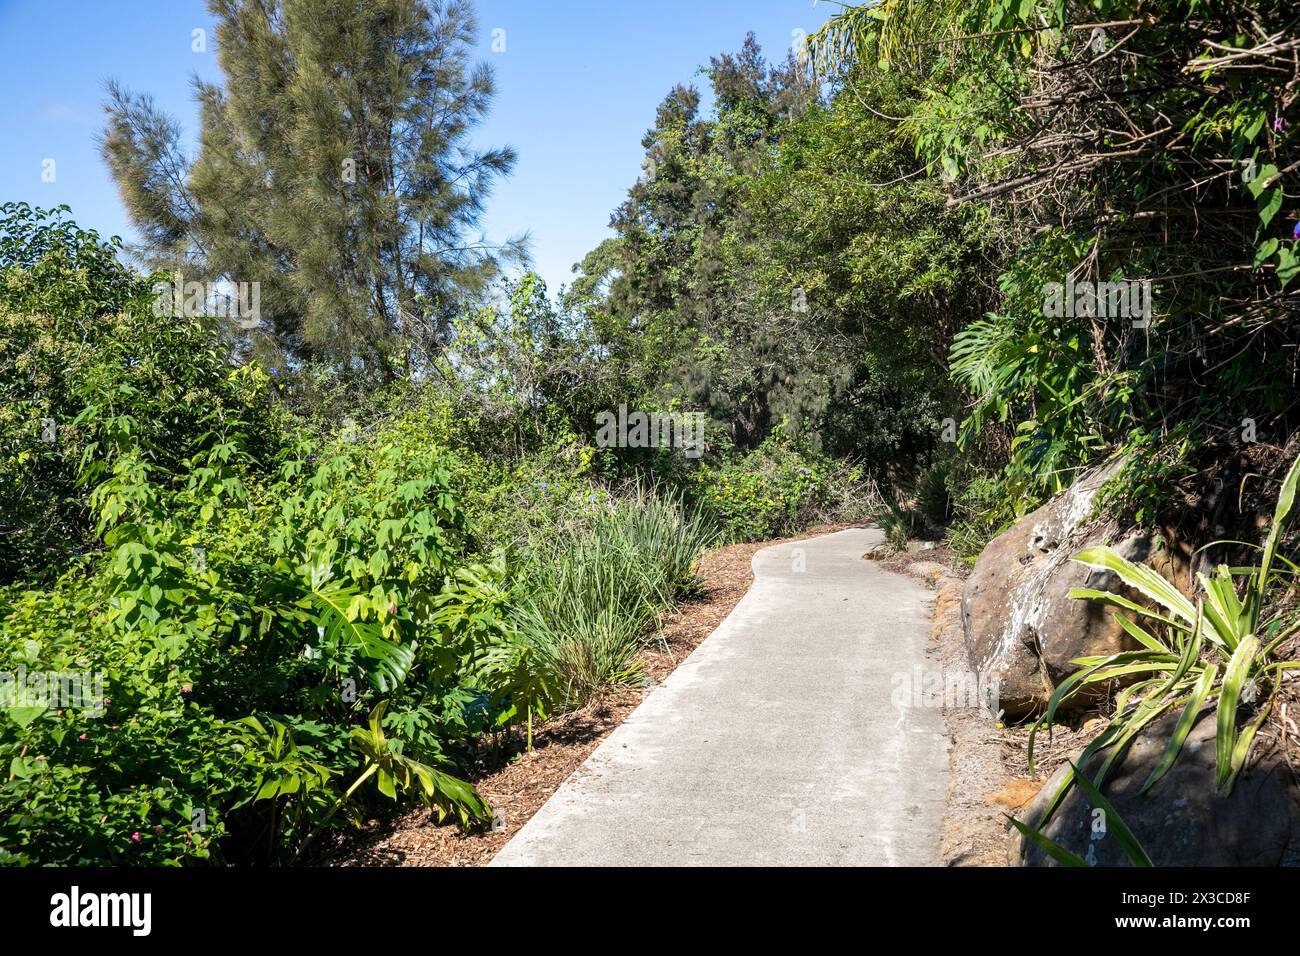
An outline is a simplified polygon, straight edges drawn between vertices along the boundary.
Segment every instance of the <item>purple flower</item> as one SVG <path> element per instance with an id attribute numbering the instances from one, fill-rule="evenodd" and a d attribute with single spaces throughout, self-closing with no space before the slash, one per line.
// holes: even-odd
<path id="1" fill-rule="evenodd" d="M 1297 221 L 1294 227 L 1293 232 L 1293 238 L 1300 239 L 1300 221 Z"/>
<path id="2" fill-rule="evenodd" d="M 141 833 L 138 830 L 132 833 L 130 838 L 132 842 L 136 843 L 140 843 L 142 839 Z"/>
<path id="3" fill-rule="evenodd" d="M 279 373 L 276 368 L 271 368 L 268 372 L 273 376 L 277 376 L 278 378 Z"/>
<path id="4" fill-rule="evenodd" d="M 1279 133 L 1283 131 L 1288 127 L 1289 123 L 1283 116 L 1279 114 L 1274 121 L 1273 127 L 1274 131 Z"/>

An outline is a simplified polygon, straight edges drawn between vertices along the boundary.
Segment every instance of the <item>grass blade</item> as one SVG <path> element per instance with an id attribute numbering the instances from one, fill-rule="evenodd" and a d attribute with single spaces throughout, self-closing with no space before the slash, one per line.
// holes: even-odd
<path id="1" fill-rule="evenodd" d="M 1283 481 L 1275 509 L 1272 525 L 1262 555 L 1261 561 L 1256 578 L 1256 601 L 1252 604 L 1255 609 L 1261 607 L 1272 561 L 1278 545 L 1281 534 L 1293 508 L 1300 476 L 1300 456 L 1297 456 Z"/>

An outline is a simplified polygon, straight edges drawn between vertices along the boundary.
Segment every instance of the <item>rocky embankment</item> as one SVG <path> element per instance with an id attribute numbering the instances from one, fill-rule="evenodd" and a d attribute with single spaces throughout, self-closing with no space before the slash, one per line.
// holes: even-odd
<path id="1" fill-rule="evenodd" d="M 1072 487 L 1001 534 L 984 549 L 961 591 L 960 622 L 967 662 L 996 699 L 1003 718 L 997 731 L 1012 752 L 1022 748 L 1025 722 L 1041 712 L 1054 689 L 1079 667 L 1070 661 L 1082 656 L 1107 655 L 1138 647 L 1107 606 L 1068 597 L 1072 588 L 1108 590 L 1140 602 L 1142 596 L 1124 588 L 1114 574 L 1083 566 L 1070 558 L 1087 548 L 1105 543 L 1130 560 L 1149 565 L 1194 599 L 1194 577 L 1204 556 L 1147 531 L 1122 528 L 1113 519 L 1093 515 L 1097 492 L 1119 465 L 1112 463 L 1082 476 Z M 1139 733 L 1108 776 L 1103 792 L 1157 865 L 1279 865 L 1300 863 L 1300 787 L 1288 753 L 1296 733 L 1284 688 L 1256 742 L 1250 763 L 1230 793 L 1215 786 L 1215 718 L 1212 708 L 1201 714 L 1174 768 L 1143 795 L 1137 792 L 1163 753 L 1176 713 Z M 1055 842 L 1095 865 L 1125 865 L 1128 859 L 1083 792 L 1073 786 L 1042 831 Z M 1103 728 L 1112 708 L 1111 694 L 1071 701 L 1072 712 L 1057 715 L 1074 750 L 1061 756 L 1077 762 L 1081 746 Z M 1069 767 L 1063 758 L 1050 778 L 1028 782 L 1038 792 L 1016 811 L 1017 818 L 1035 827 Z M 1047 855 L 1012 829 L 1005 838 L 1005 861 L 1013 865 L 1051 865 Z M 953 630 L 951 605 L 941 606 L 949 635 Z M 992 782 L 987 776 L 974 781 L 977 790 Z M 1084 767 L 1092 773 L 1100 763 L 1100 756 Z"/>

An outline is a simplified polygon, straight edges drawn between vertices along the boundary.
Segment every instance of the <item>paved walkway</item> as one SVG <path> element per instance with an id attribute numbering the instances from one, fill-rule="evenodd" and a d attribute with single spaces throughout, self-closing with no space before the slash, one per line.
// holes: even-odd
<path id="1" fill-rule="evenodd" d="M 884 572 L 860 556 L 882 539 L 880 531 L 856 529 L 767 548 L 754 555 L 755 582 L 729 617 L 614 731 L 492 861 L 492 865 L 930 865 L 938 862 L 940 820 L 946 788 L 946 735 L 940 710 L 898 706 L 894 689 L 925 666 L 930 592 L 912 579 Z"/>

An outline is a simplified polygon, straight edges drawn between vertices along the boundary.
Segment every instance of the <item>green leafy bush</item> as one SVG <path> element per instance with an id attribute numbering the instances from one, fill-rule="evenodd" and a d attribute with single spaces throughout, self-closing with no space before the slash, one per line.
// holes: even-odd
<path id="1" fill-rule="evenodd" d="M 864 519 L 881 502 L 874 483 L 857 467 L 844 464 L 798 447 L 779 430 L 758 448 L 748 454 L 701 466 L 690 476 L 690 489 L 701 511 L 718 524 L 726 541 L 759 541 L 783 536 L 820 522 L 849 522 Z"/>
<path id="2" fill-rule="evenodd" d="M 254 370 L 234 371 L 210 321 L 154 316 L 147 284 L 124 272 L 114 259 L 115 245 L 101 243 L 94 233 L 77 230 L 56 211 L 33 211 L 11 205 L 0 208 L 0 581 L 59 577 L 69 558 L 93 546 L 93 508 L 86 495 L 133 451 L 132 466 L 145 470 L 162 489 L 178 490 L 192 468 L 199 481 L 234 478 L 232 458 L 262 469 L 270 467 L 285 437 L 273 389 Z"/>
<path id="3" fill-rule="evenodd" d="M 1016 509 L 1011 503 L 1005 483 L 1001 477 L 976 473 L 955 479 L 957 489 L 953 497 L 953 517 L 945 531 L 944 541 L 958 558 L 972 564 L 988 542 L 1012 523 L 1016 517 Z"/>
<path id="4" fill-rule="evenodd" d="M 0 311 L 0 412 L 3 488 L 29 507 L 0 542 L 0 561 L 12 581 L 0 587 L 0 841 L 9 862 L 162 864 L 296 859 L 326 824 L 347 819 L 375 795 L 360 785 L 373 778 L 381 798 L 409 793 L 466 824 L 488 815 L 481 798 L 453 775 L 480 736 L 546 712 L 547 665 L 517 633 L 505 564 L 467 562 L 467 524 L 441 450 L 416 428 L 388 427 L 329 440 L 298 424 L 279 400 L 278 376 L 252 365 L 232 369 L 217 331 L 203 319 L 159 318 L 139 288 L 119 289 L 110 254 L 93 252 L 94 235 L 34 225 L 20 210 L 15 228 L 39 257 L 8 251 L 0 285 L 10 294 Z M 108 284 L 94 309 L 57 311 L 65 283 L 77 294 Z M 32 418 L 38 414 L 61 424 L 55 442 L 32 445 Z M 58 536 L 38 539 L 43 506 L 61 522 Z"/>
<path id="5" fill-rule="evenodd" d="M 924 532 L 926 526 L 924 516 L 916 508 L 901 502 L 893 494 L 885 494 L 883 502 L 872 514 L 872 518 L 884 533 L 886 545 L 895 552 L 905 551 L 910 540 L 919 536 Z"/>

